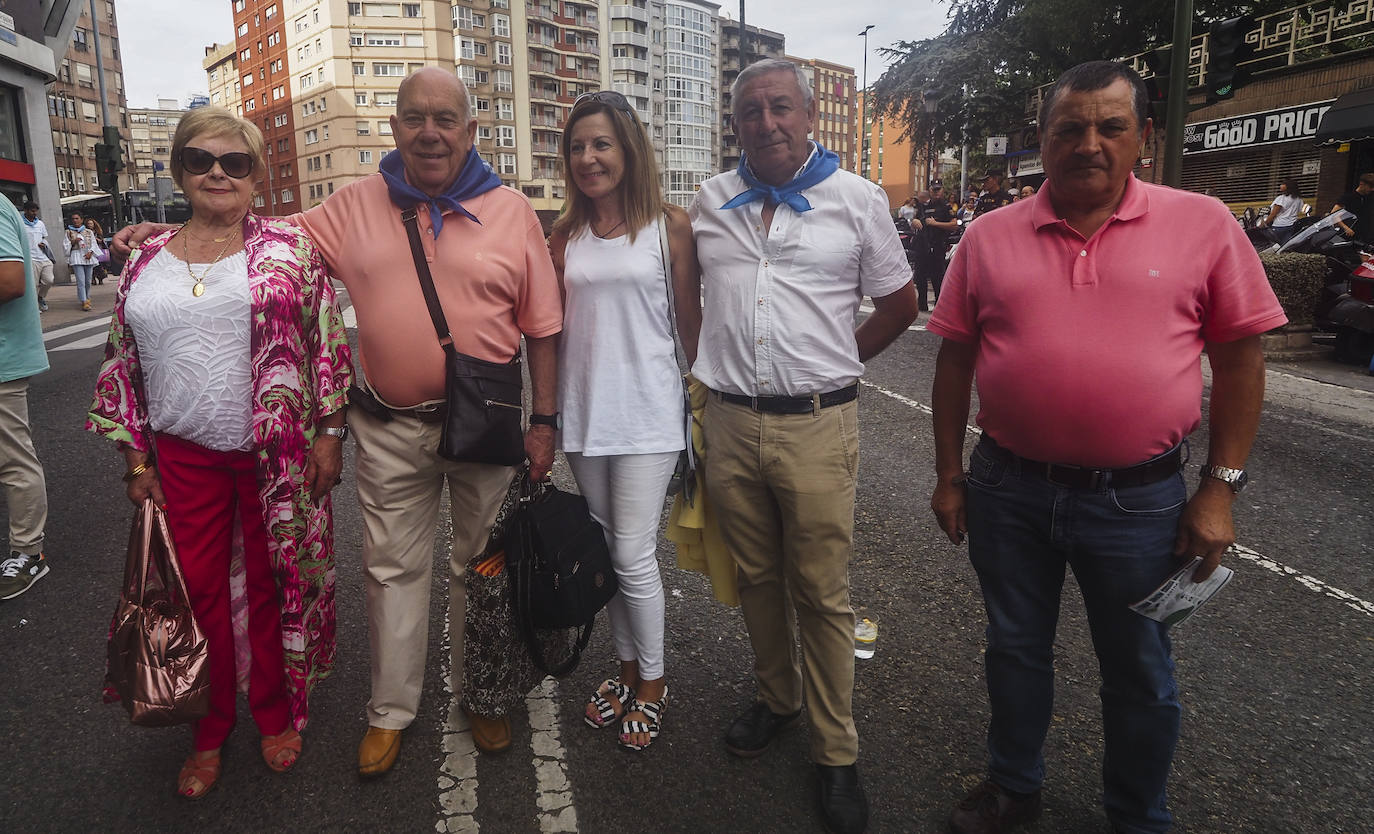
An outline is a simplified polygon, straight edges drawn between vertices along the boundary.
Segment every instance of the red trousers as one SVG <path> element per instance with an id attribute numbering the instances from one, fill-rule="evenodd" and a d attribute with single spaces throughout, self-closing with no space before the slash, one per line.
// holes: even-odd
<path id="1" fill-rule="evenodd" d="M 236 673 L 229 586 L 233 519 L 238 516 L 242 531 L 249 617 L 248 634 L 252 658 L 249 681 L 249 708 L 262 735 L 276 735 L 289 727 L 289 718 L 278 590 L 269 557 L 269 542 L 258 492 L 254 452 L 218 452 L 164 433 L 157 436 L 158 472 L 167 503 L 167 517 L 193 610 L 208 642 L 211 689 L 209 715 L 194 725 L 194 749 L 200 751 L 219 748 L 234 726 L 236 715 Z"/>

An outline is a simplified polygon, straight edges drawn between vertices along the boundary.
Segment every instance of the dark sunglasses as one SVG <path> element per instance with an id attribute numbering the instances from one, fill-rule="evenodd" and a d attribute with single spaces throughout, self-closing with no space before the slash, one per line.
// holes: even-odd
<path id="1" fill-rule="evenodd" d="M 609 89 L 595 92 L 584 93 L 575 99 L 573 105 L 573 111 L 586 102 L 596 102 L 605 104 L 623 112 L 634 118 L 638 118 L 636 111 L 623 94 Z"/>
<path id="2" fill-rule="evenodd" d="M 249 176 L 254 170 L 254 160 L 249 154 L 241 152 L 232 152 L 220 156 L 216 156 L 202 149 L 188 146 L 183 148 L 180 153 L 180 160 L 183 170 L 196 176 L 209 172 L 217 161 L 224 174 L 232 178 L 241 179 Z"/>

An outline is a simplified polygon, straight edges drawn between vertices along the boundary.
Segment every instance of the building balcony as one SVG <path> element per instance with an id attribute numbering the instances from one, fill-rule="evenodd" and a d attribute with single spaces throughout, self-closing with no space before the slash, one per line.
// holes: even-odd
<path id="1" fill-rule="evenodd" d="M 538 145 L 532 145 L 530 149 L 531 154 L 538 156 L 544 156 L 559 157 L 560 153 L 558 145 L 540 144 Z"/>
<path id="2" fill-rule="evenodd" d="M 624 31 L 611 31 L 610 36 L 612 45 L 624 45 L 641 47 L 647 49 L 651 46 L 649 35 L 634 32 Z"/>
<path id="3" fill-rule="evenodd" d="M 549 103 L 560 103 L 564 97 L 557 91 L 544 88 L 540 86 L 531 85 L 529 92 L 531 101 Z"/>
<path id="4" fill-rule="evenodd" d="M 621 57 L 611 57 L 611 71 L 626 71 L 638 73 L 648 76 L 651 71 L 650 62 L 646 60 L 633 58 Z"/>
<path id="5" fill-rule="evenodd" d="M 527 2 L 525 6 L 527 17 L 531 19 L 537 19 L 552 20 L 555 15 L 555 9 L 550 5 L 546 5 Z"/>
<path id="6" fill-rule="evenodd" d="M 611 20 L 620 19 L 626 19 L 638 21 L 647 24 L 650 22 L 649 10 L 629 5 L 611 5 L 609 13 Z"/>
<path id="7" fill-rule="evenodd" d="M 613 88 L 628 98 L 650 99 L 649 85 L 645 84 L 632 84 L 621 82 L 613 82 Z"/>

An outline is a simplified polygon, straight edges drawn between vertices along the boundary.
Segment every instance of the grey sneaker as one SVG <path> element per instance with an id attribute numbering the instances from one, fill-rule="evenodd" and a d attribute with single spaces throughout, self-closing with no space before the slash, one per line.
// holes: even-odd
<path id="1" fill-rule="evenodd" d="M 44 300 L 40 299 L 38 303 L 40 312 L 47 312 L 49 308 L 48 303 Z"/>
<path id="2" fill-rule="evenodd" d="M 7 600 L 21 595 L 49 571 L 43 554 L 29 555 L 12 552 L 10 558 L 0 563 L 0 600 Z"/>

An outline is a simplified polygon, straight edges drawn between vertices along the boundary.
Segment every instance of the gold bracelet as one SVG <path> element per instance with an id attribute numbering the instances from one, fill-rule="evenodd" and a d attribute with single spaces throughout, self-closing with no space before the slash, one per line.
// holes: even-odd
<path id="1" fill-rule="evenodd" d="M 123 481 L 127 483 L 131 482 L 151 468 L 145 463 L 139 463 L 130 469 L 123 477 Z"/>

